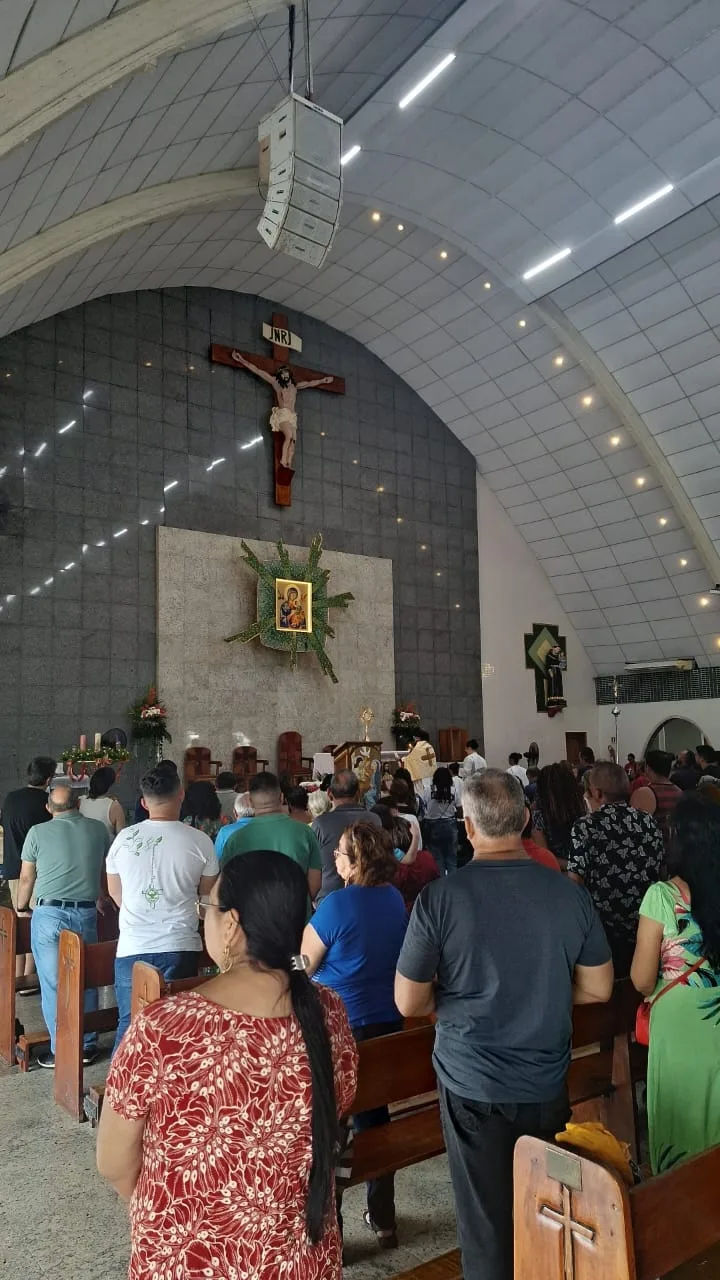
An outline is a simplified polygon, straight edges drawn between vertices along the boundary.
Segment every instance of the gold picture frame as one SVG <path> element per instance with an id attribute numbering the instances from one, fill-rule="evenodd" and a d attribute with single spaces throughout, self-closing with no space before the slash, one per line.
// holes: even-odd
<path id="1" fill-rule="evenodd" d="M 312 634 L 312 583 L 308 581 L 279 579 L 275 579 L 275 630 L 284 634 Z"/>

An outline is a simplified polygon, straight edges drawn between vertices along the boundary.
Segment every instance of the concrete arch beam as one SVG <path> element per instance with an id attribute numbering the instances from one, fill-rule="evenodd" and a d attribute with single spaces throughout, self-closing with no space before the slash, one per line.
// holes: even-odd
<path id="1" fill-rule="evenodd" d="M 144 189 L 75 216 L 0 254 L 0 295 L 24 284 L 33 277 L 56 266 L 64 260 L 102 241 L 146 224 L 172 217 L 239 204 L 248 196 L 257 194 L 257 170 L 246 168 L 196 176 Z"/>
<path id="2" fill-rule="evenodd" d="M 255 21 L 281 5 L 277 0 L 233 0 L 147 0 L 142 0 L 130 8 L 75 36 L 5 77 L 0 83 L 0 157 L 19 146 L 69 111 L 83 104 L 121 79 L 140 71 L 155 60 L 243 22 Z"/>

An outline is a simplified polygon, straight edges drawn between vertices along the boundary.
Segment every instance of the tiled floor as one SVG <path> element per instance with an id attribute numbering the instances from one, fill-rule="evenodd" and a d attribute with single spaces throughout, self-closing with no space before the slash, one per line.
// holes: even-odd
<path id="1" fill-rule="evenodd" d="M 52 1102 L 52 1073 L 37 1069 L 26 1075 L 7 1070 L 0 1075 L 0 1276 L 13 1280 L 124 1280 L 127 1273 L 128 1235 L 125 1208 L 94 1170 L 94 1133 L 87 1124 L 76 1124 Z M 443 1156 L 397 1175 L 398 1224 L 401 1248 L 382 1254 L 362 1223 L 363 1195 L 361 1187 L 347 1193 L 344 1214 L 348 1280 L 382 1280 L 456 1246 L 454 1220 L 446 1162 Z M 18 1000 L 18 1014 L 28 1031 L 42 1027 L 38 997 Z M 107 1071 L 107 1056 L 86 1072 L 86 1082 L 103 1079 Z M 110 1036 L 101 1038 L 109 1050 Z"/>

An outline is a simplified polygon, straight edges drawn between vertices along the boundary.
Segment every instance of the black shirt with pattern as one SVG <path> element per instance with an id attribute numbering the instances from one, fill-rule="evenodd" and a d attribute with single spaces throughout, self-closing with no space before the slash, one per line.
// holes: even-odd
<path id="1" fill-rule="evenodd" d="M 577 820 L 571 830 L 572 849 L 566 869 L 580 876 L 590 893 L 609 939 L 632 942 L 636 936 L 640 904 L 648 887 L 659 880 L 665 855 L 662 834 L 653 816 L 632 808 L 626 803 L 607 803 L 595 811 Z"/>

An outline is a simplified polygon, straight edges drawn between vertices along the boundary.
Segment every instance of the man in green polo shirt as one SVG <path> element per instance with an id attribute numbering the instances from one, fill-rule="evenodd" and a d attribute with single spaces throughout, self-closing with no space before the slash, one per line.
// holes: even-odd
<path id="1" fill-rule="evenodd" d="M 101 895 L 105 860 L 110 838 L 104 824 L 79 814 L 77 793 L 68 785 L 60 784 L 51 791 L 46 805 L 53 821 L 31 827 L 23 843 L 17 901 L 18 913 L 26 912 L 34 889 L 37 903 L 32 913 L 31 946 L 39 978 L 43 1014 L 51 1039 L 51 1052 L 38 1058 L 38 1065 L 53 1069 L 55 1064 L 56 1015 L 58 975 L 58 946 L 60 931 L 67 930 L 79 934 L 85 942 L 97 942 L 97 923 L 96 902 Z M 84 1036 L 83 1062 L 88 1065 L 97 1054 L 97 1034 L 92 1032 Z M 97 990 L 85 992 L 85 1010 L 97 1009 Z"/>
<path id="2" fill-rule="evenodd" d="M 229 838 L 222 851 L 221 865 L 225 865 L 231 859 L 248 851 L 269 850 L 283 853 L 299 864 L 307 878 L 310 897 L 313 901 L 320 888 L 322 873 L 321 851 L 317 838 L 309 827 L 291 818 L 286 809 L 276 776 L 268 772 L 260 772 L 251 779 L 249 785 L 250 800 L 254 814 L 253 819 Z"/>

